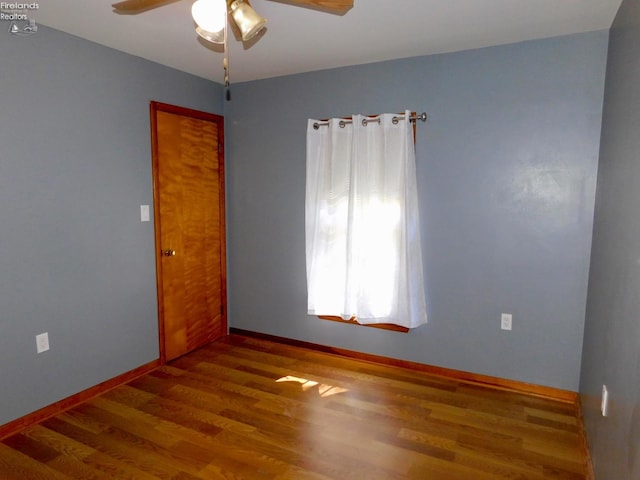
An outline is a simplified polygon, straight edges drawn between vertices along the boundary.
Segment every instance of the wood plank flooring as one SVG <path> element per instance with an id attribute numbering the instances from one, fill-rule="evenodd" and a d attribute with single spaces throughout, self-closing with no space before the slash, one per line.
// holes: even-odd
<path id="1" fill-rule="evenodd" d="M 192 480 L 196 479 L 259 480 L 384 480 L 587 479 L 575 405 L 463 383 L 422 373 L 350 359 L 233 334 L 138 379 L 0 442 L 0 479 L 144 479 Z"/>

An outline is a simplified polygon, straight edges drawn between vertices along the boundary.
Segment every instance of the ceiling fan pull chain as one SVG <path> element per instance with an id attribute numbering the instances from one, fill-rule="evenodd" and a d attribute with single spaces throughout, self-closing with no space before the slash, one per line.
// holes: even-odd
<path id="1" fill-rule="evenodd" d="M 229 51 L 227 42 L 228 26 L 228 21 L 226 21 L 224 28 L 224 57 L 223 62 L 224 74 L 225 96 L 227 102 L 231 100 L 230 86 L 229 73 Z"/>

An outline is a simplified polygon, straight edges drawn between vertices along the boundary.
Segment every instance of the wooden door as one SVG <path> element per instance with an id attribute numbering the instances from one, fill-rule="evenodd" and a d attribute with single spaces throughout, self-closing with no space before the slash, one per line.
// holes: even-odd
<path id="1" fill-rule="evenodd" d="M 195 349 L 226 334 L 226 287 L 224 218 L 223 117 L 160 103 L 151 102 L 151 112 L 157 268 L 161 361 L 168 361 Z"/>

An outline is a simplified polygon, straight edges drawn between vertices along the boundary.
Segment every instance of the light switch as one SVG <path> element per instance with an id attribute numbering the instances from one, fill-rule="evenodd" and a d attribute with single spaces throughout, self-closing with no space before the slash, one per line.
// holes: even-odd
<path id="1" fill-rule="evenodd" d="M 141 205 L 140 208 L 140 214 L 141 222 L 149 222 L 150 220 L 150 212 L 149 205 Z"/>

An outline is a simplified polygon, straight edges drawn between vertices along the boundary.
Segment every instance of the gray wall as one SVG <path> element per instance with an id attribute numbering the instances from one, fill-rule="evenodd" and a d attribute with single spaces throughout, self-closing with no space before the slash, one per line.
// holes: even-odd
<path id="1" fill-rule="evenodd" d="M 598 480 L 637 480 L 640 476 L 640 174 L 640 0 L 624 0 L 610 33 L 600 159 L 598 175 L 591 266 L 585 327 L 583 365 L 580 388 L 591 451 Z M 607 385 L 611 399 L 609 416 L 601 417 L 599 409 L 602 384 Z"/>
<path id="2" fill-rule="evenodd" d="M 35 35 L 23 37 L 0 32 L 0 229 L 0 425 L 23 415 L 158 358 L 158 341 L 153 223 L 140 223 L 139 205 L 152 203 L 149 103 L 150 99 L 218 113 L 223 111 L 221 86 L 41 26 Z M 36 355 L 35 335 L 48 331 L 52 350 Z"/>
<path id="3" fill-rule="evenodd" d="M 578 389 L 584 320 L 608 33 L 602 31 L 464 52 L 371 64 L 232 85 L 234 98 L 226 107 L 227 133 L 226 137 L 230 326 L 365 352 L 571 390 Z M 304 238 L 305 139 L 306 119 L 364 113 L 399 112 L 406 108 L 429 112 L 429 123 L 417 125 L 417 161 L 429 324 L 405 334 L 322 321 L 306 315 L 306 286 Z M 513 313 L 513 332 L 500 331 L 500 312 Z"/>

